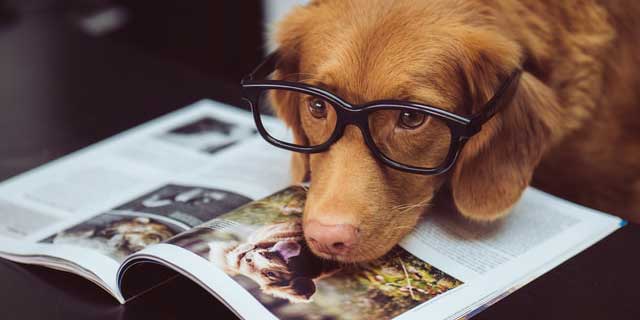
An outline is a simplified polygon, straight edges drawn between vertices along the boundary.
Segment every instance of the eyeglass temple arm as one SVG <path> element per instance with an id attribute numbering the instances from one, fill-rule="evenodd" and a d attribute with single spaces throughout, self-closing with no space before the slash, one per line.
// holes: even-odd
<path id="1" fill-rule="evenodd" d="M 269 54 L 268 54 L 266 58 L 247 76 L 242 80 L 243 82 L 252 80 L 265 78 L 271 73 L 275 70 L 276 64 L 279 56 L 278 51 L 275 51 Z"/>
<path id="2" fill-rule="evenodd" d="M 500 87 L 494 95 L 485 105 L 481 111 L 471 117 L 472 124 L 479 130 L 481 126 L 489 120 L 499 111 L 504 107 L 511 102 L 517 90 L 520 78 L 522 73 L 522 69 L 518 68 L 510 74 L 507 80 L 502 83 Z"/>

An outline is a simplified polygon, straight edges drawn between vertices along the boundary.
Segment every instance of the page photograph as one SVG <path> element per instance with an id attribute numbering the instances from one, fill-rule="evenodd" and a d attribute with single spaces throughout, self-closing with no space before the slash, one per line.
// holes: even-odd
<path id="1" fill-rule="evenodd" d="M 461 285 L 461 281 L 432 266 L 398 246 L 384 257 L 363 265 L 342 265 L 316 257 L 305 244 L 301 224 L 301 215 L 306 192 L 303 186 L 294 186 L 261 200 L 252 203 L 192 230 L 171 239 L 168 243 L 184 248 L 207 260 L 212 267 L 223 271 L 252 295 L 261 304 L 279 319 L 390 319 Z"/>
<path id="2" fill-rule="evenodd" d="M 186 148 L 200 151 L 211 154 L 233 145 L 239 141 L 241 141 L 254 135 L 258 132 L 251 126 L 239 123 L 233 123 L 220 119 L 206 116 L 170 130 L 164 134 L 160 134 L 157 138 L 164 141 Z"/>
<path id="3" fill-rule="evenodd" d="M 109 211 L 93 217 L 74 226 L 58 232 L 42 240 L 43 243 L 62 244 L 82 247 L 97 251 L 119 262 L 123 261 L 129 255 L 150 245 L 162 242 L 182 232 L 242 205 L 252 200 L 236 193 L 223 190 L 194 186 L 168 184 Z"/>

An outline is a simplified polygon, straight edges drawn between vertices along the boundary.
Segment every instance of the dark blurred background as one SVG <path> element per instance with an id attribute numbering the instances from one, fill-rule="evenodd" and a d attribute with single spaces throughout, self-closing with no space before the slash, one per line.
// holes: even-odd
<path id="1" fill-rule="evenodd" d="M 228 1 L 195 0 L 181 1 L 132 0 L 111 1 L 114 5 L 121 6 L 128 18 L 121 28 L 107 35 L 108 39 L 132 45 L 148 54 L 179 63 L 192 68 L 209 76 L 218 77 L 230 82 L 236 82 L 260 60 L 264 53 L 263 36 L 265 34 L 262 1 L 258 0 Z"/>
<path id="2" fill-rule="evenodd" d="M 263 39 L 264 29 L 263 6 L 261 0 L 225 1 L 198 0 L 176 1 L 151 0 L 0 0 L 0 24 L 6 30 L 24 24 L 24 20 L 55 17 L 60 24 L 59 28 L 68 28 L 87 35 L 100 38 L 137 49 L 152 57 L 176 62 L 210 76 L 236 82 L 263 54 Z"/>
<path id="3" fill-rule="evenodd" d="M 238 83 L 241 77 L 252 69 L 265 54 L 266 17 L 277 7 L 287 7 L 296 0 L 265 1 L 267 9 L 260 0 L 226 1 L 202 0 L 172 1 L 158 0 L 0 0 L 0 181 L 203 98 L 210 98 L 242 107 Z"/>

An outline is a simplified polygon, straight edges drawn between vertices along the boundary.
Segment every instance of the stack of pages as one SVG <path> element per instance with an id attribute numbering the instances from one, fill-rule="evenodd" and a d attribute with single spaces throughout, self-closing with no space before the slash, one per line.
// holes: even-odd
<path id="1" fill-rule="evenodd" d="M 307 189 L 302 185 L 289 185 L 289 154 L 268 144 L 255 132 L 251 113 L 210 101 L 201 101 L 4 182 L 0 184 L 0 257 L 20 263 L 36 264 L 77 274 L 95 283 L 123 303 L 179 276 L 188 277 L 244 319 L 454 319 L 469 317 L 551 269 L 608 235 L 625 223 L 621 219 L 559 199 L 532 188 L 528 189 L 508 217 L 491 224 L 474 223 L 450 212 L 437 212 L 426 215 L 416 229 L 383 258 L 359 265 L 344 266 L 315 257 L 304 244 L 300 222 Z M 286 130 L 280 122 L 274 119 L 266 126 Z"/>

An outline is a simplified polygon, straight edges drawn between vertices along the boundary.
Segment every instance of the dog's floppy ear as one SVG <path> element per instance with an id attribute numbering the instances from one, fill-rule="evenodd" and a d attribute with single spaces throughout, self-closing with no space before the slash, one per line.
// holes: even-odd
<path id="1" fill-rule="evenodd" d="M 519 198 L 531 181 L 532 175 L 544 152 L 552 141 L 554 126 L 558 121 L 559 107 L 553 93 L 550 89 L 529 73 L 525 72 L 521 77 L 518 89 L 511 103 L 484 125 L 482 131 L 470 139 L 462 152 L 454 170 L 451 182 L 453 199 L 459 211 L 467 217 L 478 220 L 493 220 L 506 214 Z"/>
<path id="2" fill-rule="evenodd" d="M 493 220 L 506 214 L 517 201 L 531 180 L 533 172 L 545 151 L 554 138 L 561 119 L 560 107 L 552 90 L 530 73 L 525 71 L 520 78 L 517 90 L 511 101 L 483 126 L 482 130 L 467 142 L 458 159 L 451 178 L 451 191 L 456 206 L 463 215 L 476 220 Z M 469 59 L 470 64 L 463 68 L 468 81 L 467 86 L 473 106 L 473 112 L 479 112 L 486 102 L 493 94 L 499 85 L 514 68 L 518 67 L 520 56 L 518 47 L 511 47 L 507 41 L 501 43 L 495 39 L 474 38 L 467 45 L 476 46 L 475 59 Z"/>
<path id="3" fill-rule="evenodd" d="M 305 15 L 296 13 L 304 13 L 304 8 L 298 8 L 286 17 L 277 27 L 276 41 L 278 46 L 278 60 L 276 64 L 276 69 L 273 75 L 273 79 L 277 80 L 298 81 L 299 67 L 299 48 L 302 35 L 304 31 Z M 297 95 L 290 94 L 285 91 L 278 91 L 278 94 L 270 95 L 271 103 L 277 116 L 283 120 L 287 126 L 291 128 L 293 134 L 294 142 L 298 144 L 308 144 L 308 140 L 301 126 L 300 122 Z M 302 182 L 308 179 L 309 171 L 309 159 L 308 155 L 300 153 L 292 153 L 291 170 L 292 179 L 294 183 Z"/>

